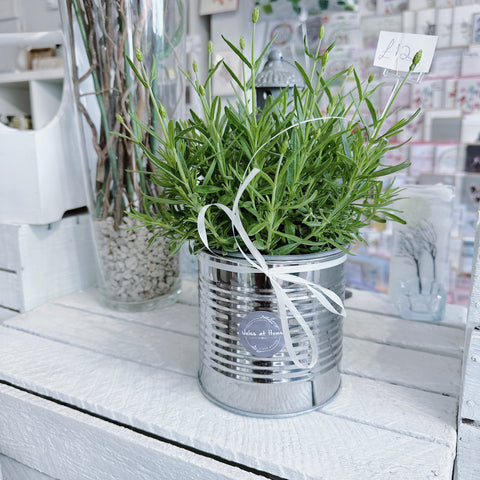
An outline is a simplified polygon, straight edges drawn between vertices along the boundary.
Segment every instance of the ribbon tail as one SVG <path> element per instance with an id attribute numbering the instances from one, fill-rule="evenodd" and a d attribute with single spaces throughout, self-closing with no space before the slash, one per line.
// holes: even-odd
<path id="1" fill-rule="evenodd" d="M 271 279 L 277 296 L 279 310 L 283 333 L 285 341 L 285 345 L 288 353 L 295 365 L 302 369 L 308 368 L 310 369 L 314 367 L 318 360 L 318 348 L 317 343 L 312 331 L 300 313 L 279 284 L 275 280 Z M 294 349 L 289 327 L 287 313 L 287 307 L 305 333 L 311 346 L 311 359 L 309 363 L 305 364 L 300 361 Z"/>
<path id="2" fill-rule="evenodd" d="M 321 286 L 298 276 L 286 273 L 277 273 L 274 268 L 270 273 L 272 277 L 300 285 L 304 285 L 325 308 L 332 313 L 345 316 L 345 311 L 343 303 L 340 297 L 336 293 L 329 289 Z M 339 310 L 334 307 L 335 304 Z M 331 301 L 326 298 L 327 296 Z"/>
<path id="3" fill-rule="evenodd" d="M 315 297 L 326 309 L 332 313 L 345 317 L 346 315 L 344 306 L 342 301 L 338 295 L 333 291 L 318 285 L 310 286 L 312 285 L 306 285 L 309 290 Z M 332 304 L 332 303 L 336 305 L 339 309 L 338 311 Z M 331 302 L 328 301 L 326 297 L 330 298 Z"/>
<path id="4" fill-rule="evenodd" d="M 197 225 L 199 236 L 206 248 L 211 251 L 209 246 L 208 241 L 206 230 L 206 220 L 205 222 L 206 211 L 213 205 L 211 204 L 207 205 L 205 205 L 200 211 L 197 217 Z"/>

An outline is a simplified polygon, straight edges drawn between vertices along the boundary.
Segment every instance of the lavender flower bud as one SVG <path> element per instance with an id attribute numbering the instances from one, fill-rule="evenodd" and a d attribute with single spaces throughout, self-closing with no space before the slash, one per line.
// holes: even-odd
<path id="1" fill-rule="evenodd" d="M 257 7 L 256 6 L 252 13 L 252 23 L 255 24 L 256 24 L 259 18 L 259 8 Z"/>
<path id="2" fill-rule="evenodd" d="M 410 71 L 412 71 L 419 63 L 422 57 L 422 50 L 419 50 L 414 56 L 412 63 L 410 67 Z"/>

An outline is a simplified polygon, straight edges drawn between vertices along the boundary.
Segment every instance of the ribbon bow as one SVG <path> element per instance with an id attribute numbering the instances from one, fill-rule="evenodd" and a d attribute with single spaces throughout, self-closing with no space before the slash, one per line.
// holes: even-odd
<path id="1" fill-rule="evenodd" d="M 278 281 L 285 281 L 300 285 L 304 285 L 327 310 L 338 315 L 345 316 L 345 310 L 341 299 L 335 292 L 293 274 L 329 268 L 343 263 L 346 259 L 346 255 L 319 265 L 286 266 L 282 267 L 269 267 L 263 256 L 250 239 L 241 221 L 238 207 L 241 196 L 252 180 L 261 170 L 254 168 L 241 185 L 236 196 L 232 210 L 221 203 L 214 203 L 204 206 L 198 214 L 197 221 L 199 236 L 206 248 L 211 251 L 209 247 L 206 230 L 205 217 L 207 210 L 213 206 L 220 208 L 231 219 L 233 230 L 237 231 L 253 259 L 242 250 L 237 239 L 236 243 L 239 250 L 248 263 L 256 270 L 262 273 L 269 279 L 276 294 L 280 318 L 287 351 L 294 364 L 303 369 L 305 368 L 312 369 L 318 361 L 318 346 L 312 331 L 282 286 Z M 287 308 L 305 332 L 311 347 L 311 358 L 308 364 L 302 363 L 294 349 L 288 323 Z M 339 312 L 334 306 L 338 306 Z"/>

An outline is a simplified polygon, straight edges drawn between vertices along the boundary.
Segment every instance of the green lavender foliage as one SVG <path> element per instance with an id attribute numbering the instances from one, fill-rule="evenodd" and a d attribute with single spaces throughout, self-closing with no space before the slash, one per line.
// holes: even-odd
<path id="1" fill-rule="evenodd" d="M 158 170 L 151 177 L 162 189 L 161 195 L 154 197 L 144 193 L 143 200 L 145 213 L 133 213 L 153 234 L 170 237 L 174 252 L 185 242 L 191 241 L 195 252 L 204 249 L 197 231 L 197 216 L 203 206 L 219 202 L 231 208 L 240 186 L 253 167 L 261 171 L 248 186 L 239 203 L 241 221 L 256 247 L 265 255 L 301 254 L 325 251 L 334 247 L 342 248 L 362 238 L 360 230 L 374 220 L 383 222 L 387 218 L 400 221 L 392 204 L 399 193 L 398 189 L 383 183 L 383 178 L 407 167 L 407 162 L 394 166 L 384 166 L 381 161 L 387 151 L 399 147 L 389 145 L 389 138 L 399 133 L 412 118 L 400 120 L 388 129 L 382 128 L 389 115 L 393 101 L 407 78 L 398 85 L 389 104 L 380 116 L 370 100 L 376 88 L 370 80 L 362 82 L 352 67 L 326 79 L 325 68 L 333 44 L 320 55 L 320 44 L 316 52 L 306 51 L 312 62 L 308 72 L 296 63 L 306 85 L 304 90 L 294 89 L 292 99 L 285 89 L 277 98 L 269 97 L 263 110 L 256 109 L 255 100 L 255 78 L 269 44 L 258 59 L 253 56 L 256 17 L 253 13 L 252 54 L 244 52 L 244 41 L 237 47 L 224 38 L 226 44 L 242 61 L 243 73 L 240 79 L 227 64 L 222 64 L 230 73 L 236 88 L 236 104 L 222 105 L 221 98 L 211 95 L 212 78 L 222 63 L 210 64 L 207 78 L 201 83 L 194 63 L 192 75 L 184 73 L 202 103 L 203 115 L 191 111 L 188 119 L 174 122 L 167 117 L 164 109 L 152 91 L 153 78 L 148 78 L 144 69 L 137 70 L 131 62 L 139 80 L 150 92 L 161 131 L 157 133 L 138 119 L 131 119 L 137 128 L 129 132 L 128 138 L 141 148 Z M 210 248 L 226 253 L 238 251 L 231 222 L 221 209 L 213 207 L 207 211 L 206 223 Z M 354 78 L 353 90 L 334 94 L 333 87 L 349 78 Z M 138 131 L 148 132 L 157 141 L 144 144 Z M 329 102 L 325 113 L 320 107 L 326 98 Z M 158 147 L 154 152 L 148 146 L 153 143 Z M 367 106 L 368 120 L 362 113 Z"/>

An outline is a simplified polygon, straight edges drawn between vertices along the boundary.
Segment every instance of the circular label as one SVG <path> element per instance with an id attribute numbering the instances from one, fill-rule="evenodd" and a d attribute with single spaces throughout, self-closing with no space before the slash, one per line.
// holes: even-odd
<path id="1" fill-rule="evenodd" d="M 246 315 L 240 324 L 239 329 L 239 336 L 241 344 L 253 355 L 259 357 L 271 357 L 282 349 L 285 343 L 281 324 L 281 320 L 278 316 L 271 312 L 265 311 L 255 311 Z"/>

